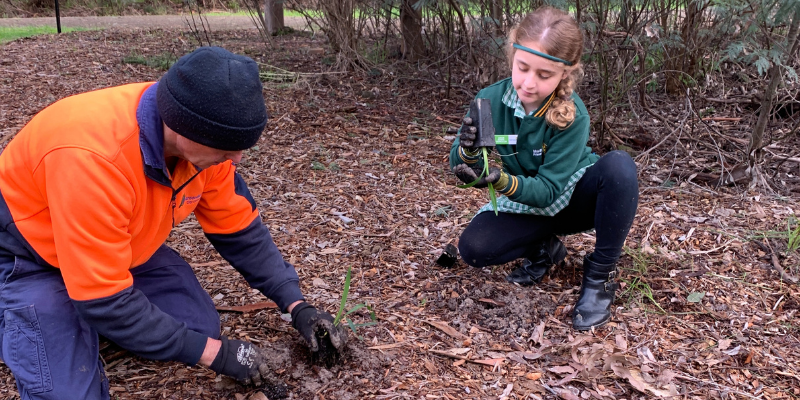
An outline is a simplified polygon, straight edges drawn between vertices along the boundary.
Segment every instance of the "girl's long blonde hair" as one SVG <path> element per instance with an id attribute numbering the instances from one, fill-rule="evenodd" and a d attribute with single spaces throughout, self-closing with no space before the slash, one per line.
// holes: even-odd
<path id="1" fill-rule="evenodd" d="M 583 77 L 583 71 L 580 61 L 583 50 L 583 34 L 578 24 L 570 15 L 563 11 L 552 7 L 541 7 L 526 16 L 509 32 L 507 47 L 509 63 L 513 65 L 513 57 L 515 52 L 514 43 L 523 44 L 527 42 L 534 42 L 547 54 L 571 62 L 572 66 L 568 68 L 568 72 L 555 89 L 555 97 L 545 116 L 546 123 L 559 129 L 564 129 L 570 126 L 575 118 L 576 106 L 571 97 L 575 88 Z"/>

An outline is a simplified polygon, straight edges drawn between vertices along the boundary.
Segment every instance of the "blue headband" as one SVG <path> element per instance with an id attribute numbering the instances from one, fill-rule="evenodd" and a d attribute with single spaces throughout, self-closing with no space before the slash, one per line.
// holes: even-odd
<path id="1" fill-rule="evenodd" d="M 565 64 L 572 67 L 573 63 L 551 55 L 541 52 L 535 50 L 518 44 L 514 42 L 513 47 L 545 58 L 553 61 Z"/>

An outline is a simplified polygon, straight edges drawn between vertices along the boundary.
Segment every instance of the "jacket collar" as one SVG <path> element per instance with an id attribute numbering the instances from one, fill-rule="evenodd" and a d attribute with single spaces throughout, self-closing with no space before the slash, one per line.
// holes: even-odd
<path id="1" fill-rule="evenodd" d="M 547 96 L 537 110 L 526 113 L 515 89 L 511 83 L 509 78 L 509 86 L 502 98 L 503 104 L 514 110 L 515 117 L 522 119 L 528 116 L 532 116 L 538 118 L 544 116 L 549 107 L 552 103 L 555 97 L 555 92 L 554 92 Z"/>
<path id="2" fill-rule="evenodd" d="M 158 82 L 146 89 L 140 100 L 137 110 L 136 115 L 140 131 L 139 141 L 144 165 L 144 172 L 147 177 L 163 185 L 172 187 L 172 183 L 166 165 L 164 157 L 164 139 L 163 122 L 158 112 L 156 98 Z"/>

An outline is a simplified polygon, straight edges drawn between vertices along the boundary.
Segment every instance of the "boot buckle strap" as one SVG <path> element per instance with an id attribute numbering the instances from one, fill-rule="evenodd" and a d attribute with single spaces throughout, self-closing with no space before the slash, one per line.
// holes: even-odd
<path id="1" fill-rule="evenodd" d="M 604 285 L 604 291 L 608 292 L 609 291 L 615 291 L 618 289 L 618 285 L 617 282 L 611 281 L 607 281 L 603 283 Z"/>

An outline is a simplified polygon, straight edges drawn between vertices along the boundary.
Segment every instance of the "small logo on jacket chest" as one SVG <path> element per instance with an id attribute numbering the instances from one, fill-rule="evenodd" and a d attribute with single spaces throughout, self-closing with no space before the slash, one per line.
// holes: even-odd
<path id="1" fill-rule="evenodd" d="M 191 205 L 199 202 L 201 195 L 193 196 L 186 197 L 185 193 L 182 197 L 179 207 L 181 207 L 185 205 Z"/>
<path id="2" fill-rule="evenodd" d="M 534 149 L 532 152 L 532 156 L 536 157 L 540 157 L 544 155 L 546 153 L 547 149 L 547 145 L 545 144 L 543 144 L 541 149 Z"/>

